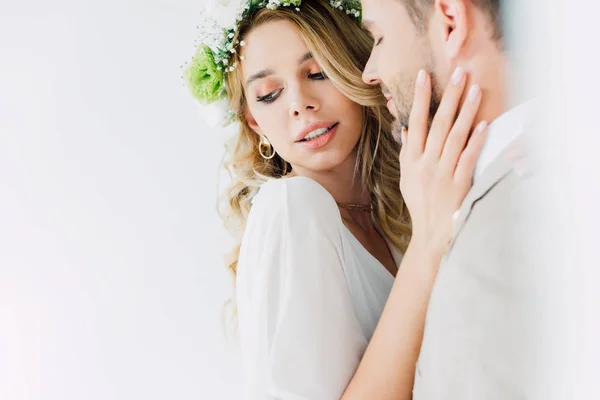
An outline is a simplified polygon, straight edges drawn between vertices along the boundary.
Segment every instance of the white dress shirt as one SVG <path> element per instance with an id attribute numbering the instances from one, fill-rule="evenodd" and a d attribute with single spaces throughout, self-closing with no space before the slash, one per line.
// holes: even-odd
<path id="1" fill-rule="evenodd" d="M 481 176 L 485 170 L 502 152 L 511 143 L 524 133 L 526 126 L 532 115 L 534 104 L 534 99 L 530 101 L 520 104 L 510 109 L 494 120 L 490 125 L 488 129 L 486 141 L 477 162 L 474 174 L 474 180 Z"/>

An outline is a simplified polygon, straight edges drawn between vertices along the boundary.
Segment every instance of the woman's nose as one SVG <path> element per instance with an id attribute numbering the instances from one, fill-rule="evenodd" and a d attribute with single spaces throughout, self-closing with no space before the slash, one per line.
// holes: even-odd
<path id="1" fill-rule="evenodd" d="M 290 116 L 293 118 L 300 118 L 304 114 L 308 113 L 312 113 L 320 109 L 320 102 L 317 97 L 312 95 L 306 90 L 302 88 L 298 88 L 290 105 Z"/>

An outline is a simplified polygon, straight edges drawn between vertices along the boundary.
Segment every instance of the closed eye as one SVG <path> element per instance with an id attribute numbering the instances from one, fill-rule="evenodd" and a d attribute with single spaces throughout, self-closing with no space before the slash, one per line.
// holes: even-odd
<path id="1" fill-rule="evenodd" d="M 314 80 L 323 80 L 327 79 L 327 75 L 323 72 L 318 72 L 320 73 L 309 74 L 308 77 L 309 79 Z"/>
<path id="2" fill-rule="evenodd" d="M 375 41 L 375 45 L 374 45 L 375 47 L 382 43 L 383 39 L 383 37 L 380 38 Z"/>
<path id="3" fill-rule="evenodd" d="M 272 92 L 266 95 L 262 96 L 257 96 L 256 101 L 262 103 L 269 104 L 275 101 L 282 90 L 283 89 L 279 89 L 277 90 Z"/>

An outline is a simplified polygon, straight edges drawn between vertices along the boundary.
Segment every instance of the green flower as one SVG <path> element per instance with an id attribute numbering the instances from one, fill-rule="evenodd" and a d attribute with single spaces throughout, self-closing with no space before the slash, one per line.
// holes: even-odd
<path id="1" fill-rule="evenodd" d="M 198 48 L 196 53 L 184 73 L 184 78 L 191 93 L 196 98 L 203 104 L 209 104 L 224 97 L 223 74 L 222 68 L 215 61 L 214 56 L 210 48 L 206 45 L 202 43 Z"/>

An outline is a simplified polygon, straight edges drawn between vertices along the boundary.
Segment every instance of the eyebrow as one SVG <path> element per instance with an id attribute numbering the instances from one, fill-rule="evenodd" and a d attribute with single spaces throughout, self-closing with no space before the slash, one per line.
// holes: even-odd
<path id="1" fill-rule="evenodd" d="M 250 84 L 257 80 L 266 78 L 267 77 L 274 74 L 275 72 L 271 69 L 264 69 L 252 75 L 247 79 L 246 83 L 246 87 L 249 87 Z M 298 64 L 301 64 L 305 62 L 314 58 L 313 54 L 311 52 L 307 52 L 299 59 Z"/>
<path id="2" fill-rule="evenodd" d="M 310 52 L 308 52 L 305 54 L 299 59 L 298 64 L 301 64 L 305 62 L 314 58 L 313 54 Z"/>
<path id="3" fill-rule="evenodd" d="M 246 83 L 246 87 L 249 87 L 250 84 L 257 80 L 262 79 L 274 74 L 274 71 L 270 69 L 265 69 L 267 70 L 262 70 L 252 75 L 247 79 Z"/>

